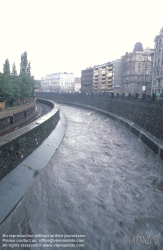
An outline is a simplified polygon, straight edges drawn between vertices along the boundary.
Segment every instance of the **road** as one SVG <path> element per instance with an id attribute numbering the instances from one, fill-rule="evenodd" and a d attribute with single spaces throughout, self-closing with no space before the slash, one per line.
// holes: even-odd
<path id="1" fill-rule="evenodd" d="M 106 117 L 95 112 L 61 105 L 61 109 L 67 117 L 67 130 L 64 138 L 60 146 L 55 154 L 47 165 L 35 179 L 34 183 L 24 196 L 20 202 L 6 220 L 0 227 L 0 234 L 13 235 L 36 235 L 40 234 L 44 242 L 51 234 L 56 239 L 68 237 L 74 240 L 76 236 L 80 241 L 79 247 L 64 247 L 60 246 L 46 247 L 39 246 L 28 248 L 22 245 L 22 249 L 68 249 L 99 250 L 158 249 L 163 249 L 163 161 L 157 156 L 141 141 L 133 134 L 128 131 L 124 126 Z M 11 249 L 9 246 L 1 249 Z"/>

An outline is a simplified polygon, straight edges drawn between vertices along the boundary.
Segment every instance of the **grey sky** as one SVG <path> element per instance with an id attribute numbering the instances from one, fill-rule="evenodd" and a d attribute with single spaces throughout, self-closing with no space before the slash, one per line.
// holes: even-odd
<path id="1" fill-rule="evenodd" d="M 139 0 L 135 1 L 131 0 L 41 0 L 0 0 L 1 11 L 0 20 L 1 30 L 0 51 L 0 71 L 2 71 L 4 61 L 8 58 L 11 66 L 14 61 L 19 72 L 21 52 L 27 51 L 29 61 L 31 62 L 32 74 L 38 79 L 45 75 L 60 71 L 74 72 L 75 76 L 80 76 L 82 70 L 89 66 L 92 66 L 114 60 L 119 58 L 127 52 L 132 51 L 136 42 L 142 42 L 145 49 L 147 47 L 154 48 L 154 39 L 163 25 L 162 10 L 162 0 L 156 0 L 151 2 L 146 0 Z"/>

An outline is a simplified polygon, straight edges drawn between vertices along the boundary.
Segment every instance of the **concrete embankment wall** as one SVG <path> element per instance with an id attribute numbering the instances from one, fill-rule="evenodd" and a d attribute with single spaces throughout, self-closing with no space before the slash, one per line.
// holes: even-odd
<path id="1" fill-rule="evenodd" d="M 48 93 L 37 93 L 36 96 L 37 97 L 48 99 L 55 101 L 59 103 L 63 103 L 71 105 L 74 105 L 95 110 L 101 113 L 106 115 L 111 118 L 122 123 L 132 132 L 137 136 L 157 154 L 163 159 L 163 103 L 151 102 L 147 100 L 143 100 L 124 98 L 115 97 L 111 98 L 111 97 L 98 96 L 75 94 L 70 94 Z"/>
<path id="2" fill-rule="evenodd" d="M 0 138 L 0 179 L 1 179 L 13 169 L 23 160 L 37 148 L 48 136 L 54 129 L 56 126 L 60 118 L 60 114 L 59 107 L 55 105 L 55 103 L 45 100 L 37 100 L 37 101 L 45 103 L 53 108 L 51 111 L 42 117 L 26 126 L 8 135 L 4 136 Z"/>

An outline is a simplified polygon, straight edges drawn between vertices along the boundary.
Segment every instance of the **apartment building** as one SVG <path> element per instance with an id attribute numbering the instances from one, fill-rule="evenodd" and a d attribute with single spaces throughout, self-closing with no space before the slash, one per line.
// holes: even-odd
<path id="1" fill-rule="evenodd" d="M 92 93 L 93 91 L 93 72 L 94 68 L 93 67 L 90 67 L 86 68 L 87 69 L 81 71 L 81 93 Z"/>
<path id="2" fill-rule="evenodd" d="M 156 36 L 154 41 L 155 43 L 153 55 L 153 61 L 152 59 L 153 64 L 152 71 L 152 85 L 151 94 L 156 93 L 154 94 L 158 94 L 163 93 L 163 27 L 162 27 L 159 33 L 160 34 Z"/>
<path id="3" fill-rule="evenodd" d="M 81 78 L 76 77 L 75 80 L 74 85 L 75 83 L 75 92 L 79 92 L 80 94 L 81 90 Z"/>
<path id="4" fill-rule="evenodd" d="M 101 91 L 107 91 L 105 92 L 113 91 L 116 93 L 121 93 L 122 79 L 122 59 L 117 59 L 117 60 L 103 64 L 94 66 L 93 77 L 93 90 L 94 92 Z"/>
<path id="5" fill-rule="evenodd" d="M 46 92 L 71 92 L 75 90 L 74 81 L 74 74 L 72 73 L 63 72 L 65 73 L 58 72 L 60 73 L 49 74 L 51 75 L 46 75 L 46 76 L 41 78 L 41 91 Z"/>
<path id="6" fill-rule="evenodd" d="M 151 70 L 152 65 L 151 58 L 153 51 L 154 50 L 149 48 L 143 49 L 142 43 L 138 42 L 137 42 L 134 47 L 134 48 L 133 52 L 128 53 L 128 52 L 123 56 L 121 57 L 123 62 L 123 75 L 122 92 L 126 94 L 132 93 L 130 94 L 135 95 L 137 92 L 140 96 L 143 93 L 150 95 L 151 93 L 152 72 L 152 68 Z"/>

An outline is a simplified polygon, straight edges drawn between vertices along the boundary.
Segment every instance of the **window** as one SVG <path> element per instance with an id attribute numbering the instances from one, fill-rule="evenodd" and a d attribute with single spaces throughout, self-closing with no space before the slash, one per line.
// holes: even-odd
<path id="1" fill-rule="evenodd" d="M 163 57 L 162 60 L 161 64 L 163 65 Z"/>
<path id="2" fill-rule="evenodd" d="M 156 86 L 156 80 L 153 80 L 153 86 Z"/>
<path id="3" fill-rule="evenodd" d="M 142 67 L 141 66 L 141 63 L 138 63 L 138 68 Z"/>

